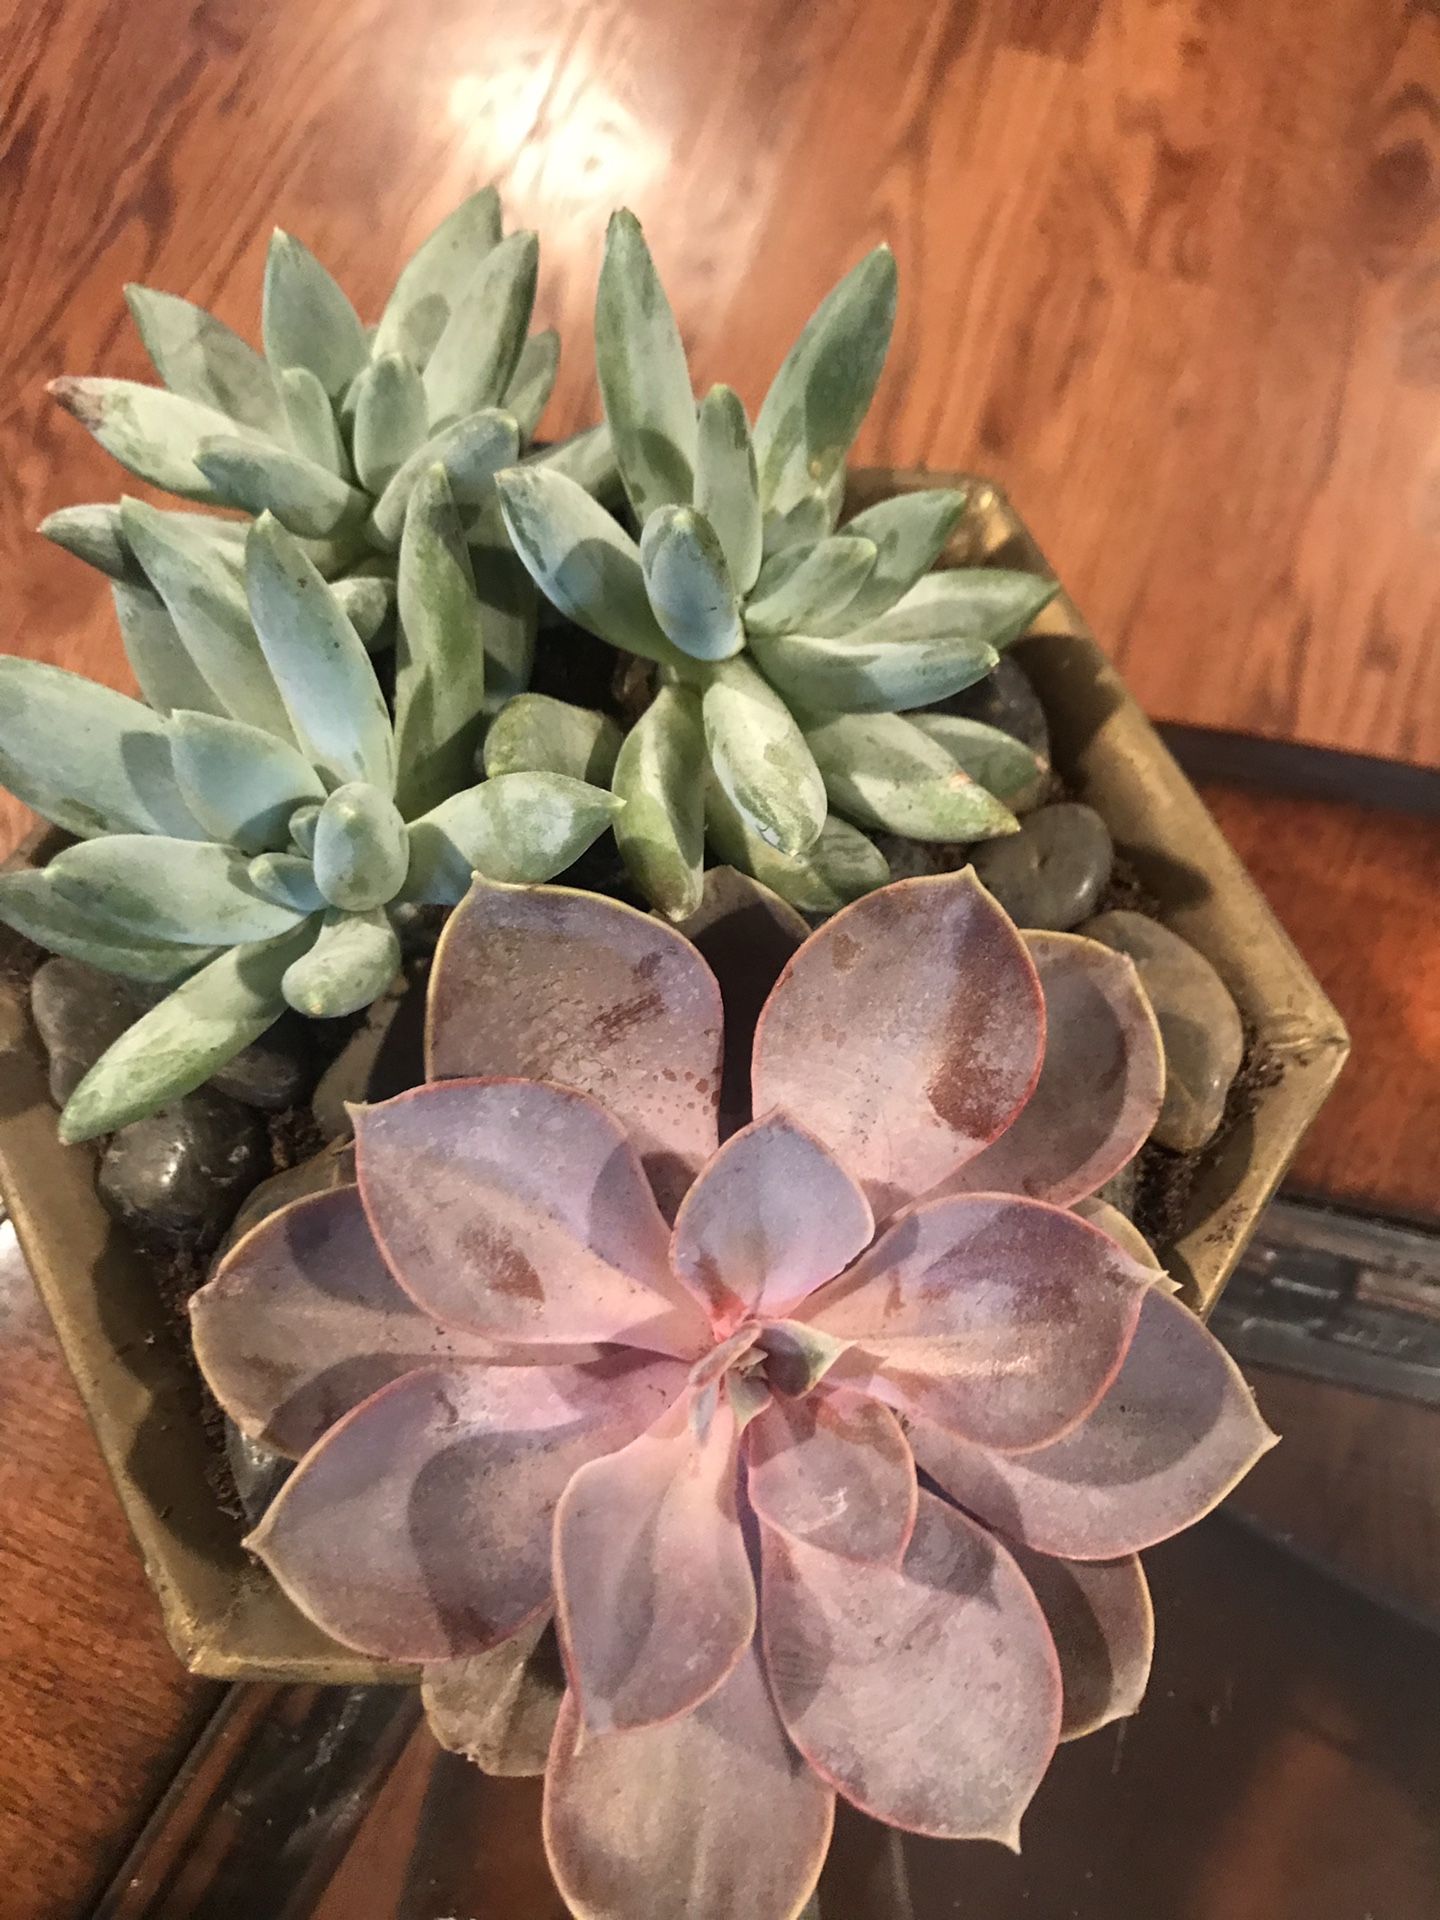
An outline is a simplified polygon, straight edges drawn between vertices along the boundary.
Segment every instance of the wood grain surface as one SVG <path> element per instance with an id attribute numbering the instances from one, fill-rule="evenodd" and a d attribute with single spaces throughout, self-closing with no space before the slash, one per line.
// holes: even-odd
<path id="1" fill-rule="evenodd" d="M 95 1884 L 118 1866 L 130 1837 L 184 1752 L 220 1690 L 186 1676 L 162 1635 L 157 1609 L 75 1392 L 7 1222 L 0 1226 L 0 1432 L 0 1722 L 6 1730 L 0 1757 L 0 1914 L 12 1920 L 71 1920 Z"/>
<path id="2" fill-rule="evenodd" d="M 117 492 L 121 474 L 44 396 L 43 381 L 63 371 L 145 374 L 120 287 L 135 279 L 190 295 L 254 336 L 265 237 L 276 220 L 314 244 L 370 313 L 407 248 L 476 181 L 499 181 L 512 219 L 543 234 L 542 317 L 563 327 L 567 360 L 547 428 L 561 432 L 595 415 L 589 320 L 604 217 L 623 201 L 643 217 L 691 346 L 698 383 L 726 377 L 753 403 L 818 295 L 868 245 L 887 237 L 899 254 L 903 299 L 892 362 L 859 451 L 867 459 L 988 468 L 1003 482 L 1152 712 L 1436 762 L 1440 737 L 1440 10 L 1422 0 L 1110 0 L 826 0 L 505 0 L 311 0 L 32 0 L 0 25 L 0 468 L 4 646 L 124 681 L 104 589 L 85 569 L 29 534 L 48 509 Z"/>

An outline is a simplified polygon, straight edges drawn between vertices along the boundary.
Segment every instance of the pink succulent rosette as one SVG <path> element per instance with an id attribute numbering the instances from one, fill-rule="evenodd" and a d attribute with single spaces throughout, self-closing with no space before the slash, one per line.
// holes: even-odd
<path id="1" fill-rule="evenodd" d="M 1193 1523 L 1230 1489 L 1272 1440 L 1226 1353 L 1173 1294 L 1129 1223 L 1089 1197 L 1139 1149 L 1157 1116 L 1164 1075 L 1155 1025 L 1128 959 L 1074 935 L 1019 933 L 969 873 L 902 882 L 865 897 L 799 943 L 766 998 L 753 1041 L 753 1118 L 721 1143 L 722 987 L 696 946 L 663 923 L 606 900 L 560 890 L 477 887 L 447 925 L 429 989 L 428 1085 L 356 1114 L 358 1184 L 296 1202 L 247 1235 L 193 1303 L 197 1350 L 214 1391 L 244 1430 L 301 1460 L 250 1543 L 303 1611 L 349 1647 L 426 1667 L 427 1701 L 442 1736 L 490 1760 L 549 1738 L 544 1834 L 556 1880 L 573 1913 L 611 1920 L 791 1920 L 819 1877 L 837 1793 L 897 1828 L 1010 1843 L 1058 1742 L 1135 1709 L 1148 1676 L 1153 1622 L 1137 1551 Z M 536 1680 L 535 1653 L 553 1613 L 569 1683 L 557 1708 Z M 779 914 L 748 892 L 773 952 Z"/>

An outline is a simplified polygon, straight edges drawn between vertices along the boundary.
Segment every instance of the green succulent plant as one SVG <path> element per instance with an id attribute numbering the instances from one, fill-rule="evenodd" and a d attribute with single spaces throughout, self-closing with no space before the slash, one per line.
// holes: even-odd
<path id="1" fill-rule="evenodd" d="M 130 310 L 163 386 L 106 378 L 60 378 L 49 390 L 132 474 L 199 506 L 275 515 L 327 578 L 342 577 L 341 598 L 367 645 L 382 646 L 392 636 L 395 562 L 409 498 L 422 472 L 443 466 L 473 549 L 477 587 L 487 605 L 491 706 L 526 684 L 534 641 L 534 592 L 510 551 L 493 504 L 493 477 L 526 447 L 555 382 L 560 346 L 553 330 L 529 336 L 539 251 L 533 232 L 503 235 L 498 195 L 486 187 L 450 214 L 404 267 L 376 326 L 366 329 L 338 282 L 297 239 L 276 231 L 265 271 L 261 354 L 215 317 L 178 296 L 137 285 L 126 289 Z M 122 635 L 138 674 L 159 628 L 237 628 L 247 623 L 238 565 L 245 525 L 210 514 L 166 512 L 124 501 L 64 508 L 42 523 L 42 533 L 114 579 Z M 583 485 L 604 486 L 614 471 L 602 430 L 534 455 Z"/>
<path id="2" fill-rule="evenodd" d="M 616 833 L 635 881 L 654 905 L 678 920 L 696 910 L 706 846 L 808 911 L 829 911 L 886 881 L 886 862 L 863 828 L 946 842 L 986 839 L 1015 829 L 1013 810 L 1038 788 L 1036 757 L 1003 734 L 951 716 L 917 713 L 983 677 L 1053 595 L 1051 581 L 992 566 L 931 572 L 965 507 L 962 494 L 940 489 L 890 498 L 838 527 L 847 452 L 867 411 L 889 346 L 896 296 L 894 257 L 881 246 L 848 273 L 817 309 L 777 374 L 752 428 L 735 392 L 717 385 L 697 407 L 678 327 L 636 219 L 622 211 L 611 222 L 595 311 L 598 372 L 613 448 L 640 539 L 562 471 L 516 467 L 497 477 L 501 506 L 516 551 L 553 605 L 599 638 L 652 664 L 656 693 L 613 762 L 614 791 L 627 803 Z M 523 728 L 498 727 L 486 767 L 571 767 L 579 724 L 530 705 Z"/>
<path id="3" fill-rule="evenodd" d="M 539 882 L 565 869 L 610 823 L 620 804 L 609 791 L 557 773 L 530 771 L 474 783 L 487 671 L 482 609 L 450 474 L 437 463 L 419 473 L 407 503 L 397 568 L 398 622 L 393 715 L 342 598 L 277 518 L 263 513 L 236 550 L 249 618 L 245 629 L 189 647 L 164 628 L 146 660 L 147 705 L 44 663 L 0 657 L 0 782 L 79 841 L 41 868 L 0 876 L 0 920 L 47 948 L 132 978 L 173 988 L 99 1060 L 73 1093 L 60 1119 L 63 1137 L 80 1141 L 141 1117 L 201 1084 L 290 1007 L 315 1018 L 354 1013 L 387 989 L 401 961 L 399 927 L 417 905 L 458 902 L 477 871 L 499 882 Z"/>

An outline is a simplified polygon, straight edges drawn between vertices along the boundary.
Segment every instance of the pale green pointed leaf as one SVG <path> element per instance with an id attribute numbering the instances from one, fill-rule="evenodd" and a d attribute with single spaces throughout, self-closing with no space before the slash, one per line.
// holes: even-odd
<path id="1" fill-rule="evenodd" d="M 142 941 L 97 908 L 79 906 L 58 891 L 46 872 L 26 869 L 0 875 L 0 921 L 43 948 L 128 978 L 162 984 L 172 984 L 210 958 L 209 950 L 169 943 Z"/>
<path id="2" fill-rule="evenodd" d="M 327 904 L 316 880 L 312 862 L 308 856 L 287 851 L 273 851 L 260 854 L 250 861 L 247 871 L 251 883 L 265 899 L 301 915 L 326 910 Z M 316 807 L 315 814 L 317 824 L 320 809 Z"/>
<path id="3" fill-rule="evenodd" d="M 756 425 L 755 440 L 761 496 L 766 508 L 783 514 L 812 487 L 826 487 L 840 467 L 870 405 L 888 349 L 896 307 L 896 269 L 888 246 L 873 250 L 846 275 L 819 306 L 788 355 L 767 394 Z"/>
<path id="4" fill-rule="evenodd" d="M 851 631 L 889 610 L 925 576 L 942 552 L 964 513 L 966 494 L 952 489 L 932 489 L 893 496 L 860 513 L 845 525 L 844 534 L 869 538 L 877 547 L 876 565 L 854 598 L 825 626 L 811 624 L 806 631 L 828 635 Z"/>
<path id="5" fill-rule="evenodd" d="M 466 894 L 476 871 L 489 880 L 518 884 L 538 884 L 565 870 L 604 832 L 620 809 L 620 802 L 609 792 L 562 775 L 538 772 L 501 775 L 451 798 L 410 826 L 411 858 L 404 896 L 413 900 L 454 905 Z"/>
<path id="6" fill-rule="evenodd" d="M 266 360 L 223 322 L 181 297 L 134 284 L 125 286 L 125 295 L 132 317 L 163 384 L 172 392 L 211 407 L 235 421 L 270 437 L 284 437 L 284 416 Z"/>
<path id="7" fill-rule="evenodd" d="M 1025 744 L 1001 730 L 972 719 L 946 713 L 922 712 L 910 715 L 911 722 L 943 747 L 969 776 L 1017 814 L 1035 805 L 1043 796 L 1049 781 L 1050 767 Z"/>
<path id="8" fill-rule="evenodd" d="M 645 524 L 639 552 L 651 607 L 665 635 L 688 656 L 706 661 L 727 659 L 745 645 L 738 600 L 717 535 L 703 516 L 692 507 L 666 506 L 658 508 Z"/>
<path id="9" fill-rule="evenodd" d="M 162 716 L 177 708 L 216 714 L 225 714 L 224 704 L 199 671 L 162 599 L 146 585 L 131 586 L 117 580 L 112 583 L 112 596 L 124 651 L 146 703 Z"/>
<path id="10" fill-rule="evenodd" d="M 542 694 L 524 692 L 509 700 L 491 724 L 484 743 L 484 771 L 491 777 L 509 773 L 540 771 L 558 773 L 599 786 L 609 785 L 623 736 L 617 723 L 608 716 Z"/>
<path id="11" fill-rule="evenodd" d="M 423 369 L 445 329 L 459 299 L 483 259 L 500 241 L 502 231 L 499 195 L 491 185 L 471 195 L 442 221 L 411 257 L 396 282 L 372 341 L 373 356 L 403 355 L 417 369 Z"/>
<path id="12" fill-rule="evenodd" d="M 271 240 L 265 271 L 262 318 L 265 354 L 274 373 L 301 366 L 315 374 L 329 396 L 338 399 L 368 360 L 370 350 L 363 328 L 347 296 L 326 269 L 302 243 L 277 228 Z"/>
<path id="13" fill-rule="evenodd" d="M 497 480 L 503 513 L 515 550 L 540 588 L 561 612 L 614 646 L 669 664 L 682 658 L 667 640 L 650 606 L 638 548 L 616 521 L 572 479 L 538 466 L 528 465 L 503 472 Z"/>
<path id="14" fill-rule="evenodd" d="M 189 807 L 211 838 L 249 855 L 285 846 L 290 815 L 302 802 L 323 800 L 326 792 L 317 774 L 295 747 L 265 732 L 236 721 L 196 712 L 179 712 L 170 719 L 169 730 L 176 777 Z"/>
<path id="15" fill-rule="evenodd" d="M 889 867 L 881 851 L 857 829 L 835 814 L 828 814 L 819 837 L 803 855 L 785 856 L 764 842 L 750 828 L 714 779 L 707 784 L 706 826 L 708 842 L 721 860 L 763 883 L 801 912 L 827 915 L 890 881 Z"/>
<path id="16" fill-rule="evenodd" d="M 369 522 L 370 535 L 379 546 L 394 550 L 400 541 L 410 495 L 421 474 L 436 464 L 445 468 L 455 502 L 463 509 L 480 509 L 487 500 L 493 501 L 496 473 L 514 463 L 519 447 L 518 428 L 512 416 L 496 409 L 485 409 L 438 433 L 408 458 L 383 491 Z"/>
<path id="17" fill-rule="evenodd" d="M 535 654 L 538 602 L 536 586 L 505 536 L 502 522 L 497 543 L 472 544 L 470 550 L 477 597 L 481 607 L 481 630 L 485 655 L 485 713 L 496 714 L 512 697 L 528 688 Z"/>
<path id="18" fill-rule="evenodd" d="M 60 1118 L 61 1138 L 74 1143 L 139 1119 L 196 1088 L 266 1031 L 285 1007 L 279 985 L 286 970 L 315 936 L 309 923 L 277 939 L 233 948 L 212 960 L 134 1024 L 106 1052 L 73 1092 Z"/>
<path id="19" fill-rule="evenodd" d="M 420 815 L 471 782 L 482 728 L 486 665 L 481 613 L 470 556 L 444 468 L 436 466 L 421 475 L 411 493 L 399 555 L 395 693 L 396 801 L 405 817 Z"/>
<path id="20" fill-rule="evenodd" d="M 874 568 L 877 549 L 869 539 L 838 534 L 822 540 L 809 549 L 797 548 L 778 555 L 762 569 L 754 596 L 745 610 L 746 628 L 753 635 L 766 636 L 824 631 L 828 622 L 860 590 Z"/>
<path id="21" fill-rule="evenodd" d="M 217 437 L 236 436 L 239 430 L 225 414 L 167 390 L 118 379 L 64 377 L 51 382 L 48 392 L 90 432 L 108 452 L 133 474 L 183 498 L 204 503 L 244 505 L 201 469 L 197 458 L 201 445 Z M 271 444 L 257 435 L 244 443 L 260 448 Z"/>
<path id="22" fill-rule="evenodd" d="M 992 838 L 1019 829 L 1012 812 L 966 775 L 941 745 L 899 713 L 866 713 L 839 715 L 809 729 L 806 735 L 834 809 L 860 824 L 929 842 L 964 842 Z"/>
<path id="23" fill-rule="evenodd" d="M 755 833 L 785 854 L 802 854 L 820 835 L 826 812 L 824 784 L 800 728 L 779 696 L 744 658 L 718 664 L 703 692 L 704 730 L 712 767 L 722 787 Z"/>
<path id="24" fill-rule="evenodd" d="M 55 856 L 46 870 L 58 892 L 82 908 L 92 908 L 146 942 L 165 941 L 194 945 L 219 945 L 271 938 L 293 926 L 295 915 L 260 896 L 249 881 L 245 859 L 229 847 L 213 843 L 136 834 L 117 834 L 71 846 Z"/>
<path id="25" fill-rule="evenodd" d="M 807 549 L 831 533 L 836 517 L 824 492 L 812 489 L 806 492 L 786 514 L 766 512 L 763 524 L 763 550 L 767 561 L 796 549 Z"/>
<path id="26" fill-rule="evenodd" d="M 429 419 L 435 431 L 502 401 L 524 346 L 534 302 L 539 246 L 534 232 L 513 233 L 486 254 L 463 291 L 425 367 L 423 376 Z"/>
<path id="27" fill-rule="evenodd" d="M 366 912 L 384 905 L 393 898 L 405 880 L 410 852 L 404 822 L 390 798 L 361 780 L 345 784 L 328 796 L 317 819 L 313 848 L 314 877 L 329 904 L 353 912 Z"/>
<path id="28" fill-rule="evenodd" d="M 293 367 L 280 372 L 278 380 L 290 441 L 298 454 L 338 477 L 348 477 L 349 465 L 336 416 L 329 397 L 316 375 L 305 367 Z"/>
<path id="29" fill-rule="evenodd" d="M 374 654 L 388 646 L 394 637 L 387 624 L 395 608 L 396 594 L 394 582 L 380 575 L 352 575 L 330 583 L 332 593 L 368 652 Z"/>
<path id="30" fill-rule="evenodd" d="M 44 663 L 4 655 L 0 657 L 0 784 L 40 815 L 82 838 L 114 832 L 153 833 L 202 840 L 206 834 L 184 803 L 174 775 L 170 745 L 162 718 L 140 703 L 82 677 Z"/>
<path id="31" fill-rule="evenodd" d="M 763 549 L 763 532 L 755 458 L 747 417 L 738 396 L 728 386 L 716 385 L 706 397 L 699 411 L 694 482 L 694 504 L 714 529 L 738 593 L 748 595 L 759 573 Z"/>
<path id="32" fill-rule="evenodd" d="M 401 960 L 400 942 L 384 911 L 360 913 L 338 911 L 327 914 L 313 945 L 290 965 L 281 983 L 285 1001 L 297 1011 L 312 1018 L 337 1018 L 362 1010 L 387 990 L 398 971 Z"/>
<path id="33" fill-rule="evenodd" d="M 597 373 L 619 468 L 632 506 L 641 525 L 659 506 L 691 504 L 697 433 L 696 408 L 683 343 L 637 219 L 626 209 L 611 216 L 597 294 L 595 328 Z"/>
<path id="34" fill-rule="evenodd" d="M 293 533 L 314 539 L 330 539 L 362 525 L 370 509 L 367 496 L 338 475 L 304 455 L 275 445 L 220 436 L 203 441 L 196 455 L 197 462 L 214 484 L 216 498 L 255 515 L 270 512 Z"/>
<path id="35" fill-rule="evenodd" d="M 1033 573 L 992 567 L 947 569 L 925 575 L 890 611 L 858 631 L 863 636 L 874 635 L 901 642 L 933 636 L 962 636 L 980 641 L 1000 652 L 1023 634 L 1059 591 L 1058 582 Z"/>
<path id="36" fill-rule="evenodd" d="M 49 515 L 39 524 L 37 531 L 44 537 L 115 581 L 135 586 L 144 586 L 144 576 L 121 531 L 119 505 L 112 503 L 94 503 L 63 508 Z"/>
<path id="37" fill-rule="evenodd" d="M 698 909 L 703 889 L 704 807 L 707 762 L 699 696 L 691 689 L 672 686 L 663 688 L 623 742 L 614 771 L 613 790 L 624 806 L 615 823 L 616 840 L 629 872 L 650 904 L 674 921 L 686 919 Z"/>
<path id="38" fill-rule="evenodd" d="M 313 855 L 314 838 L 321 807 L 316 804 L 305 804 L 296 809 L 289 822 L 289 830 L 292 844 L 308 859 Z"/>
<path id="39" fill-rule="evenodd" d="M 530 336 L 522 349 L 503 398 L 503 407 L 516 418 L 522 443 L 530 440 L 553 390 L 558 372 L 561 347 L 558 333 L 553 329 L 547 329 Z"/>
<path id="40" fill-rule="evenodd" d="M 205 526 L 128 499 L 122 503 L 122 525 L 126 537 L 156 591 L 160 594 L 197 671 L 212 689 L 223 710 L 235 718 L 286 738 L 291 737 L 287 714 L 253 627 L 243 583 L 243 548 L 211 538 Z"/>
<path id="41" fill-rule="evenodd" d="M 363 485 L 373 494 L 380 494 L 404 464 L 429 438 L 424 384 L 414 365 L 396 353 L 375 359 L 356 382 L 353 439 L 355 469 Z"/>
<path id="42" fill-rule="evenodd" d="M 546 448 L 526 453 L 525 467 L 560 474 L 573 481 L 604 506 L 617 507 L 623 502 L 624 493 L 614 452 L 613 437 L 607 424 L 603 423 Z"/>
<path id="43" fill-rule="evenodd" d="M 928 705 L 966 687 L 990 672 L 999 658 L 993 648 L 969 636 L 913 634 L 904 638 L 880 631 L 884 620 L 852 634 L 828 638 L 799 634 L 751 637 L 751 650 L 767 679 L 794 705 L 814 711 L 895 712 Z"/>
<path id="44" fill-rule="evenodd" d="M 337 783 L 362 779 L 390 794 L 394 785 L 394 743 L 387 707 L 367 653 L 328 586 L 292 538 L 275 520 L 266 515 L 251 529 L 246 552 L 246 586 L 252 620 L 301 749 L 319 771 Z"/>

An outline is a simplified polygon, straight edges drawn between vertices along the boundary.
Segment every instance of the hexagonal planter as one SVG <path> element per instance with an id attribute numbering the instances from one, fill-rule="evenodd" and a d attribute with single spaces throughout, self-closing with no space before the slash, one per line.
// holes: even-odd
<path id="1" fill-rule="evenodd" d="M 154 1264 L 109 1218 L 94 1193 L 95 1150 L 59 1144 L 43 1052 L 29 1019 L 26 987 L 35 952 L 0 928 L 0 1187 L 77 1382 L 180 1658 L 195 1673 L 225 1678 L 347 1684 L 412 1678 L 412 1670 L 381 1666 L 335 1644 L 302 1616 L 240 1545 L 241 1527 L 220 1510 L 211 1486 L 199 1380 L 160 1304 Z M 1158 1251 L 1201 1313 L 1211 1308 L 1349 1050 L 1345 1028 L 1190 785 L 1062 593 L 1016 650 L 1048 710 L 1056 767 L 1070 791 L 1104 816 L 1119 850 L 1175 929 L 1208 957 L 1228 985 L 1248 1026 L 1258 1089 L 1251 1112 L 1207 1149 L 1174 1239 Z M 940 482 L 969 487 L 969 506 L 951 547 L 952 560 L 1049 569 L 1009 502 L 991 483 L 963 476 L 870 470 L 852 478 L 853 504 Z"/>

